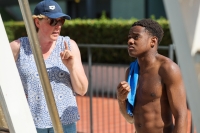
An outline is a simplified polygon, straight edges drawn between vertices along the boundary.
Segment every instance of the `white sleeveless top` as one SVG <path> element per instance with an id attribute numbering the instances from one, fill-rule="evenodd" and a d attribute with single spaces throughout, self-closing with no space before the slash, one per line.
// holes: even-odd
<path id="1" fill-rule="evenodd" d="M 64 48 L 64 39 L 68 44 L 70 49 L 70 37 L 65 37 L 59 36 L 54 49 L 50 55 L 45 61 L 45 63 L 50 82 L 53 91 L 54 97 L 57 107 L 61 123 L 65 125 L 75 122 L 80 119 L 77 106 L 76 99 L 73 92 L 70 78 L 70 74 L 67 68 L 62 62 L 60 57 L 60 53 Z M 29 42 L 28 37 L 21 37 L 20 40 L 20 51 L 19 56 L 16 63 L 21 79 L 25 92 L 32 116 L 34 120 L 35 126 L 38 128 L 48 128 L 53 126 L 51 120 L 48 110 L 45 98 L 37 69 L 33 54 Z"/>

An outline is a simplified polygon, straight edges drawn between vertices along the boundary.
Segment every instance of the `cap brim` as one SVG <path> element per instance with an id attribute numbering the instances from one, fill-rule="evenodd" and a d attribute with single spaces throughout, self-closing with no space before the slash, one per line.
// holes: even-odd
<path id="1" fill-rule="evenodd" d="M 54 18 L 54 19 L 63 17 L 64 18 L 70 20 L 71 20 L 71 17 L 70 16 L 63 13 L 58 13 L 50 14 L 46 13 L 45 15 L 50 18 Z"/>

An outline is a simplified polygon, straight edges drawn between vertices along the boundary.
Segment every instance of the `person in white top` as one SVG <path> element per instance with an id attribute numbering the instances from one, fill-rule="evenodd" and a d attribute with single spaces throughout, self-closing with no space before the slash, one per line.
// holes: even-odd
<path id="1" fill-rule="evenodd" d="M 34 11 L 33 17 L 36 28 L 37 33 L 39 42 L 46 67 L 49 77 L 57 107 L 60 119 L 64 129 L 64 133 L 76 133 L 76 122 L 80 119 L 79 116 L 76 100 L 74 93 L 78 95 L 84 96 L 86 94 L 88 87 L 88 80 L 83 68 L 80 52 L 76 42 L 68 37 L 60 36 L 60 32 L 63 25 L 66 19 L 71 20 L 70 16 L 63 13 L 61 8 L 55 1 L 51 0 L 44 0 L 37 4 Z M 30 46 L 30 43 L 28 37 L 22 37 L 18 39 L 11 42 L 10 44 L 16 63 L 30 108 L 36 128 L 38 133 L 46 133 L 53 132 L 52 123 L 49 114 L 41 85 L 39 78 L 37 69 Z"/>

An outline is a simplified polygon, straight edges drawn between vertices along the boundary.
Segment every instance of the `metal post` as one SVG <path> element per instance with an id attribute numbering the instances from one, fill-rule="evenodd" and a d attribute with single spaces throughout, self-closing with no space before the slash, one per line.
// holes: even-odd
<path id="1" fill-rule="evenodd" d="M 88 61 L 89 75 L 89 89 L 90 103 L 90 133 L 93 133 L 93 118 L 92 111 L 93 113 L 92 108 L 93 108 L 92 103 L 93 92 L 92 85 L 92 75 L 91 77 L 92 69 L 92 58 L 91 49 L 92 48 L 88 47 Z"/>
<path id="2" fill-rule="evenodd" d="M 33 22 L 32 16 L 29 5 L 28 0 L 18 0 L 22 14 L 26 28 L 33 53 L 37 67 L 39 75 L 43 89 L 47 105 L 50 115 L 55 133 L 63 133 L 62 124 L 61 124 L 57 109 L 54 97 L 50 83 L 47 72 L 44 62 L 40 47 L 36 32 L 35 26 Z"/>
<path id="3" fill-rule="evenodd" d="M 174 47 L 171 43 L 169 46 L 168 52 L 169 54 L 169 58 L 172 60 L 174 60 L 173 56 L 174 58 Z"/>

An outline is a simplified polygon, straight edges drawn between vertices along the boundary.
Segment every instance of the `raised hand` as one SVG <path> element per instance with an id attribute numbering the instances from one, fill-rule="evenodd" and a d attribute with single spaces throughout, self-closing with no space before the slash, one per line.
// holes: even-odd
<path id="1" fill-rule="evenodd" d="M 66 41 L 64 41 L 64 45 L 65 47 L 64 52 L 63 50 L 60 54 L 60 56 L 64 65 L 69 69 L 71 69 L 74 63 L 74 55 L 73 54 L 69 49 L 68 45 Z"/>
<path id="2" fill-rule="evenodd" d="M 130 88 L 129 84 L 125 81 L 123 81 L 119 83 L 117 87 L 117 97 L 119 101 L 125 101 L 127 98 L 128 93 L 130 92 Z"/>

